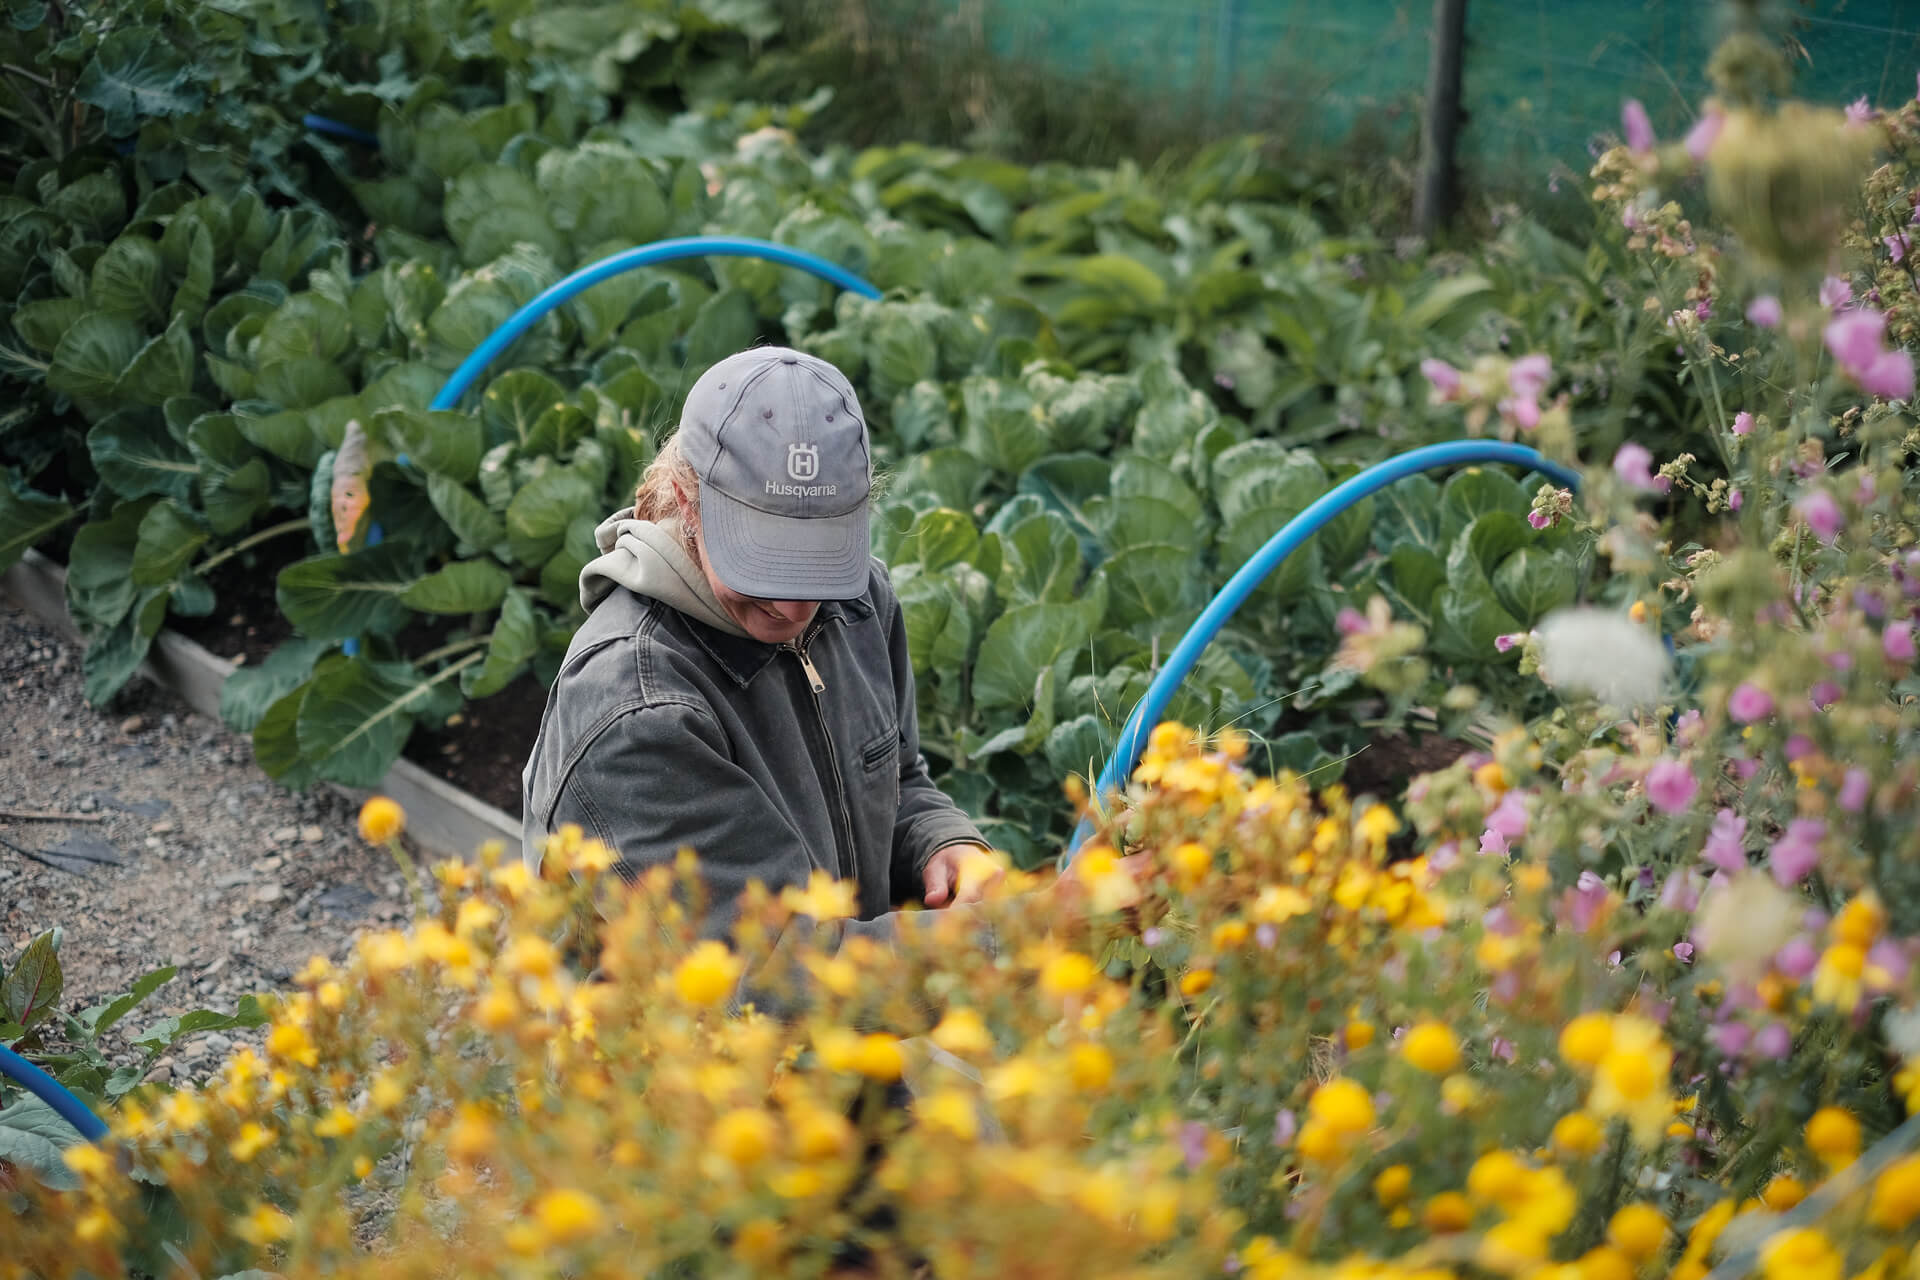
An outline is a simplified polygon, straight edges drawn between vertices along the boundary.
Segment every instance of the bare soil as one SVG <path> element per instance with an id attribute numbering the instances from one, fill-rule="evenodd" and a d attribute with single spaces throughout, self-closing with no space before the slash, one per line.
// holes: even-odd
<path id="1" fill-rule="evenodd" d="M 388 855 L 359 841 L 351 804 L 332 790 L 290 793 L 265 778 L 254 764 L 250 740 L 189 709 L 170 693 L 138 677 L 106 708 L 90 708 L 83 696 L 79 650 L 0 596 L 0 810 L 66 813 L 103 821 L 45 821 L 0 815 L 0 946 L 0 960 L 10 963 L 34 936 L 55 925 L 63 927 L 64 1007 L 74 1012 L 125 988 L 145 971 L 172 963 L 182 971 L 128 1021 L 136 1031 L 158 1017 L 200 1007 L 230 1010 L 241 995 L 284 987 L 313 953 L 341 960 L 361 929 L 401 922 L 408 914 L 402 883 Z M 200 1078 L 225 1058 L 231 1037 L 213 1033 L 190 1040 L 156 1065 L 161 1078 Z"/>

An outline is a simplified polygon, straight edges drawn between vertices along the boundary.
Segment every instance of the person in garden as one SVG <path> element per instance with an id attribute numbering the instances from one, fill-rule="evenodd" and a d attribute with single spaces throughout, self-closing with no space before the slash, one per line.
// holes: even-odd
<path id="1" fill-rule="evenodd" d="M 823 871 L 856 887 L 856 917 L 840 927 L 884 938 L 898 925 L 893 908 L 909 900 L 935 909 L 978 898 L 997 870 L 977 829 L 932 782 L 920 746 L 905 626 L 886 568 L 868 550 L 873 475 L 867 427 L 855 391 L 837 367 L 796 350 L 760 346 L 723 359 L 700 376 L 687 397 L 678 430 L 646 470 L 633 507 L 608 518 L 595 533 L 602 554 L 580 574 L 581 602 L 591 615 L 575 636 L 554 685 L 524 774 L 526 858 L 536 866 L 545 837 L 571 823 L 612 849 L 625 876 L 696 850 L 709 899 L 709 932 L 726 934 L 738 895 L 755 879 L 777 892 Z"/>

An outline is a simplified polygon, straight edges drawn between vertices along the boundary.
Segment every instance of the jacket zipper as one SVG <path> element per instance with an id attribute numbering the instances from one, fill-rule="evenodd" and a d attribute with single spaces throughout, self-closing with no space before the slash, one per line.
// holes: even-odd
<path id="1" fill-rule="evenodd" d="M 807 651 L 807 646 L 821 629 L 817 626 L 797 641 L 790 641 L 785 645 L 796 657 L 809 684 L 836 792 L 838 825 L 845 839 L 840 850 L 841 875 L 843 879 L 856 879 L 853 861 L 854 843 L 851 819 L 847 804 L 844 780 L 839 766 L 821 696 L 825 690 L 825 684 Z"/>

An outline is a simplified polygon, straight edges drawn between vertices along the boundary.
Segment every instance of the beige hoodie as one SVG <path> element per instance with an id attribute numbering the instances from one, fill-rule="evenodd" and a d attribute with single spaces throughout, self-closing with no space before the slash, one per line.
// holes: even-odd
<path id="1" fill-rule="evenodd" d="M 589 612 L 618 585 L 659 601 L 710 627 L 739 638 L 749 635 L 724 611 L 704 572 L 688 551 L 677 518 L 658 523 L 636 519 L 630 507 L 607 518 L 595 529 L 595 541 L 603 554 L 583 567 L 580 577 L 580 603 Z"/>

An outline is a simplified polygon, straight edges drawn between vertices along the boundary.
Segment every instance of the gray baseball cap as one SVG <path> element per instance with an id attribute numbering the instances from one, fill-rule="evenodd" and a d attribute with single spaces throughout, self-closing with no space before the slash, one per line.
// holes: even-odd
<path id="1" fill-rule="evenodd" d="M 814 356 L 786 348 L 760 346 L 731 356 L 710 367 L 689 391 L 678 431 L 680 446 L 700 481 L 699 511 L 706 550 L 716 576 L 729 588 L 744 595 L 777 600 L 845 600 L 864 595 L 870 578 L 869 507 L 871 463 L 866 425 L 853 387 L 835 366 Z"/>

